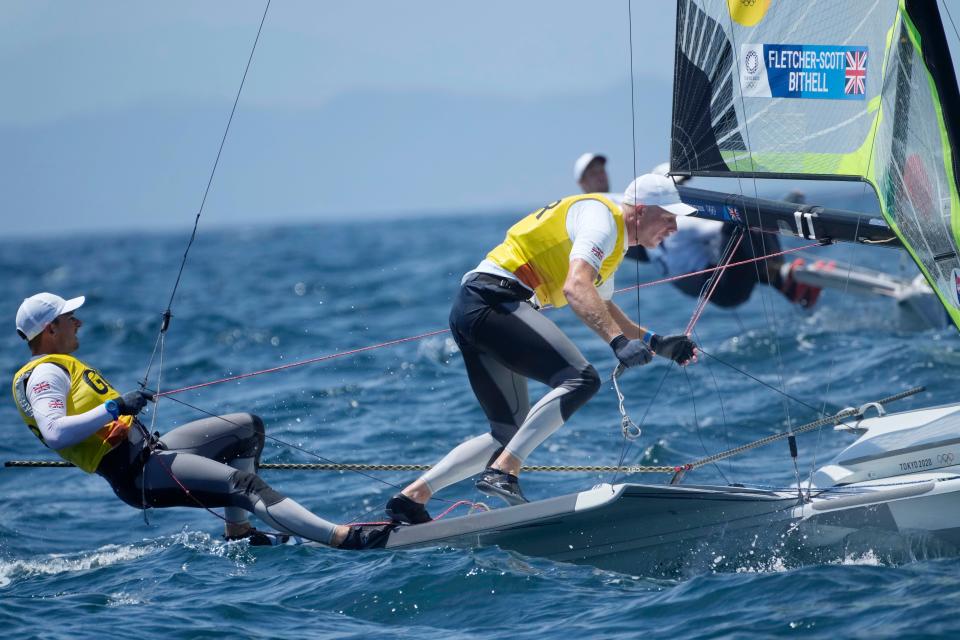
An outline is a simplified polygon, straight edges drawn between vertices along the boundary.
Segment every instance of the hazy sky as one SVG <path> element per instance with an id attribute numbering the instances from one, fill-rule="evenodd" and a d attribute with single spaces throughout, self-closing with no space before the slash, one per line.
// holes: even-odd
<path id="1" fill-rule="evenodd" d="M 608 152 L 618 189 L 631 178 L 628 4 L 624 1 L 523 0 L 519 1 L 317 2 L 273 0 L 203 217 L 206 222 L 261 220 L 266 210 L 277 220 L 352 215 L 526 208 L 576 189 L 571 176 L 573 160 L 586 149 Z M 5 138 L 0 183 L 9 232 L 34 232 L 38 217 L 63 229 L 117 225 L 154 227 L 192 223 L 265 5 L 263 1 L 146 2 L 6 1 L 0 26 L 0 134 Z M 640 112 L 656 101 L 657 149 L 646 162 L 661 158 L 667 151 L 674 14 L 672 3 L 634 2 L 635 74 L 644 83 L 656 79 L 650 92 L 638 85 Z"/>
<path id="2" fill-rule="evenodd" d="M 247 107 L 315 107 L 346 93 L 357 91 L 457 91 L 471 94 L 533 97 L 608 88 L 629 78 L 627 3 L 623 0 L 593 3 L 564 0 L 487 1 L 482 3 L 444 1 L 391 2 L 379 1 L 332 2 L 273 0 L 242 101 Z M 157 100 L 232 100 L 266 2 L 244 0 L 154 3 L 119 1 L 6 1 L 0 41 L 6 98 L 0 108 L 3 123 L 27 124 Z M 648 72 L 672 79 L 673 6 L 669 3 L 642 2 L 647 11 L 634 22 L 634 42 L 646 52 L 637 62 Z"/>
<path id="3" fill-rule="evenodd" d="M 664 0 L 633 0 L 633 58 L 636 104 L 630 105 L 630 35 L 627 0 L 350 1 L 273 0 L 204 213 L 204 224 L 214 224 L 517 209 L 518 214 L 576 190 L 571 173 L 575 157 L 587 150 L 607 153 L 614 190 L 623 188 L 633 176 L 668 158 L 675 4 Z M 0 141 L 0 194 L 8 233 L 58 231 L 189 226 L 199 206 L 265 4 L 263 0 L 132 2 L 128 0 L 5 0 L 0 25 Z M 960 0 L 948 0 L 956 19 Z"/>

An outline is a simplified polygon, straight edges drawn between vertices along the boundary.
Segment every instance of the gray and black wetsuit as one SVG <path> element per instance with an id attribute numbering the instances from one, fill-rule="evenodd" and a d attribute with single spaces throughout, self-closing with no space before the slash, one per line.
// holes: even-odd
<path id="1" fill-rule="evenodd" d="M 192 507 L 223 508 L 228 523 L 247 522 L 249 511 L 278 531 L 329 545 L 337 525 L 315 515 L 291 499 L 274 490 L 256 474 L 265 440 L 263 421 L 258 417 L 245 412 L 194 421 L 172 430 L 160 438 L 158 447 L 149 453 L 133 438 L 120 444 L 104 457 L 96 471 L 110 483 L 117 496 L 133 507 Z"/>
<path id="2" fill-rule="evenodd" d="M 462 353 L 471 386 L 490 424 L 491 432 L 471 439 L 458 446 L 421 477 L 433 492 L 478 473 L 501 451 L 505 450 L 522 461 L 541 443 L 597 392 L 600 386 L 599 374 L 563 332 L 531 304 L 532 291 L 515 280 L 490 274 L 474 272 L 466 276 L 454 301 L 450 316 L 451 332 Z M 550 391 L 531 408 L 527 388 L 527 377 L 552 387 Z"/>
<path id="3" fill-rule="evenodd" d="M 733 223 L 717 223 L 699 220 L 700 224 L 717 224 L 717 232 L 700 235 L 685 233 L 683 229 L 675 235 L 665 239 L 656 250 L 647 250 L 640 246 L 631 247 L 627 253 L 627 257 L 643 262 L 652 262 L 659 266 L 665 277 L 672 277 L 707 269 L 713 269 L 720 263 L 724 249 L 730 244 L 733 234 L 743 228 Z M 724 271 L 710 299 L 711 304 L 724 308 L 733 308 L 745 303 L 750 297 L 756 284 L 770 284 L 777 287 L 780 282 L 769 282 L 766 260 L 758 263 L 749 263 L 730 267 Z M 777 236 L 756 231 L 748 231 L 730 260 L 731 265 L 778 252 L 782 249 Z M 689 296 L 699 297 L 715 272 L 711 271 L 673 281 L 675 287 Z M 783 258 L 776 257 L 767 259 L 778 268 Z M 695 221 L 685 220 L 684 227 Z"/>

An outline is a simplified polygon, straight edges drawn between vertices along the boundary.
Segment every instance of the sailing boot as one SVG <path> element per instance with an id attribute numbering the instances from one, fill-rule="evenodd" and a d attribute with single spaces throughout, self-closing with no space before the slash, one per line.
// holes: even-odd
<path id="1" fill-rule="evenodd" d="M 805 268 L 805 262 L 802 258 L 798 258 L 789 263 L 784 263 L 780 269 L 780 280 L 778 288 L 784 296 L 794 303 L 806 308 L 810 308 L 816 303 L 821 292 L 821 288 L 799 282 L 794 277 L 794 271 Z M 832 264 L 817 260 L 811 268 L 829 270 L 833 268 Z"/>
<path id="2" fill-rule="evenodd" d="M 506 501 L 508 505 L 513 506 L 529 502 L 522 493 L 517 476 L 488 466 L 482 476 L 476 483 L 476 489 L 489 496 L 496 496 Z"/>
<path id="3" fill-rule="evenodd" d="M 383 548 L 386 544 L 389 538 L 390 533 L 398 526 L 392 522 L 384 525 L 351 525 L 348 534 L 338 548 L 346 550 L 361 550 L 379 548 Z"/>
<path id="4" fill-rule="evenodd" d="M 424 505 L 417 502 L 405 495 L 401 493 L 391 498 L 386 504 L 385 509 L 386 514 L 391 521 L 397 523 L 414 525 L 428 522 L 432 520 Z"/>
<path id="5" fill-rule="evenodd" d="M 275 546 L 287 544 L 291 538 L 289 535 L 276 532 L 261 531 L 252 527 L 243 534 L 238 536 L 228 536 L 224 535 L 224 539 L 229 542 L 242 540 L 246 540 L 250 546 Z"/>

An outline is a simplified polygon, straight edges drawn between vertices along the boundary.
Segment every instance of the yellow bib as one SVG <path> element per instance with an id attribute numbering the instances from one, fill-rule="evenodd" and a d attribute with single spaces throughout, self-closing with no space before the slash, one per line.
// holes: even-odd
<path id="1" fill-rule="evenodd" d="M 42 437 L 26 394 L 29 377 L 36 367 L 47 362 L 55 364 L 69 374 L 71 386 L 67 399 L 66 414 L 70 416 L 84 413 L 120 395 L 102 376 L 98 371 L 72 356 L 63 354 L 49 354 L 29 362 L 13 376 L 13 395 L 21 417 L 35 435 L 43 442 Z M 133 420 L 133 416 L 122 416 L 117 420 L 108 422 L 102 428 L 79 443 L 56 451 L 60 456 L 88 473 L 94 472 L 105 455 L 126 437 Z"/>
<path id="2" fill-rule="evenodd" d="M 579 201 L 590 199 L 599 201 L 609 209 L 614 218 L 617 228 L 617 237 L 615 249 L 603 259 L 595 285 L 599 286 L 616 271 L 624 256 L 625 230 L 622 212 L 618 204 L 600 194 L 593 193 L 568 197 L 550 204 L 528 215 L 508 230 L 505 240 L 487 255 L 487 259 L 514 273 L 519 280 L 535 291 L 540 303 L 561 307 L 568 304 L 562 290 L 569 270 L 570 253 L 573 243 L 567 232 L 566 220 L 569 207 Z"/>

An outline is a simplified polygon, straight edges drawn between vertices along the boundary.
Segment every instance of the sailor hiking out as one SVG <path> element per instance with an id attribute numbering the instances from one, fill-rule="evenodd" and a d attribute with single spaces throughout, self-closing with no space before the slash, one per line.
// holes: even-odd
<path id="1" fill-rule="evenodd" d="M 136 417 L 154 397 L 143 389 L 121 394 L 95 369 L 72 355 L 79 347 L 78 331 L 83 324 L 73 313 L 84 304 L 84 296 L 67 300 L 50 293 L 39 293 L 24 300 L 16 315 L 17 332 L 29 345 L 33 357 L 13 375 L 13 395 L 22 419 L 42 443 L 84 471 L 102 476 L 121 500 L 135 508 L 186 506 L 224 509 L 225 536 L 228 540 L 245 539 L 256 545 L 280 544 L 295 536 L 338 548 L 353 549 L 383 546 L 391 527 L 345 526 L 326 521 L 272 488 L 257 475 L 265 437 L 262 419 L 246 412 L 193 421 L 162 435 L 149 433 Z M 247 513 L 253 513 L 280 533 L 261 532 L 251 527 Z"/>
<path id="2" fill-rule="evenodd" d="M 670 179 L 649 173 L 632 181 L 619 204 L 599 192 L 560 199 L 531 213 L 508 230 L 505 240 L 463 277 L 450 314 L 451 332 L 461 351 L 472 389 L 490 423 L 490 432 L 465 441 L 387 503 L 386 512 L 393 521 L 415 525 L 431 519 L 424 505 L 438 490 L 481 472 L 477 485 L 480 491 L 503 498 L 509 505 L 527 502 L 517 479 L 525 459 L 597 392 L 601 384 L 599 374 L 570 339 L 538 309 L 544 305 L 569 306 L 584 323 L 606 341 L 625 367 L 645 365 L 656 354 L 684 364 L 695 360 L 695 344 L 685 335 L 662 337 L 630 320 L 612 300 L 614 274 L 630 245 L 654 247 L 677 229 L 675 217 L 687 215 L 696 209 L 682 203 Z M 552 389 L 535 404 L 530 406 L 526 379 L 539 381 Z"/>

